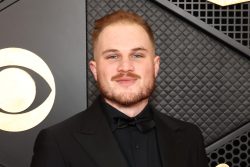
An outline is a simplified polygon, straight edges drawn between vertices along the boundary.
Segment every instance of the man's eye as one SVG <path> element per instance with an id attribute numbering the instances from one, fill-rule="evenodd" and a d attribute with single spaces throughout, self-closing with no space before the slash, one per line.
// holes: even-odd
<path id="1" fill-rule="evenodd" d="M 106 59 L 117 59 L 118 57 L 118 55 L 114 54 L 106 56 Z"/>
<path id="2" fill-rule="evenodd" d="M 144 56 L 145 55 L 139 54 L 133 54 L 133 58 L 143 58 Z"/>

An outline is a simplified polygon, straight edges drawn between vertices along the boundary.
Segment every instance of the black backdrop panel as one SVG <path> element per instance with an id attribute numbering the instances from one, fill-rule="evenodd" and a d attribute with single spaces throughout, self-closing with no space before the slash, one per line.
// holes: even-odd
<path id="1" fill-rule="evenodd" d="M 85 48 L 86 44 L 85 33 L 85 1 L 79 0 L 30 0 L 12 1 L 14 0 L 7 0 L 5 1 L 0 1 L 0 49 L 11 47 L 19 47 L 33 52 L 43 59 L 50 69 L 54 77 L 56 86 L 56 95 L 53 107 L 49 114 L 43 122 L 37 126 L 29 130 L 20 132 L 8 132 L 0 130 L 0 166 L 9 167 L 28 167 L 30 163 L 34 141 L 38 133 L 41 129 L 56 123 L 67 118 L 76 113 L 86 108 L 86 69 L 85 65 L 86 63 Z M 9 5 L 13 2 L 17 2 L 11 5 Z"/>
<path id="2" fill-rule="evenodd" d="M 163 0 L 165 1 L 169 1 L 201 20 L 218 30 L 219 30 L 233 39 L 237 41 L 250 49 L 250 34 L 249 36 L 250 30 L 250 2 L 240 3 L 235 4 L 222 7 L 206 0 L 188 0 L 185 1 L 181 0 Z"/>
<path id="3" fill-rule="evenodd" d="M 154 2 L 144 0 L 140 1 L 125 0 L 115 1 L 101 1 L 89 0 L 87 3 L 87 37 L 88 43 L 87 47 L 89 60 L 92 56 L 91 49 L 91 30 L 93 26 L 93 20 L 117 9 L 123 9 L 136 12 L 141 15 L 150 23 L 155 34 L 157 47 L 157 53 L 161 58 L 161 70 L 157 82 L 157 87 L 152 99 L 154 105 L 159 111 L 183 120 L 194 123 L 200 127 L 205 138 L 205 144 L 209 145 L 232 131 L 245 124 L 250 121 L 250 81 L 250 65 L 249 58 L 226 45 L 210 35 L 204 32 L 192 24 L 177 16 L 166 8 L 159 5 Z M 88 103 L 89 105 L 98 94 L 95 83 L 89 71 L 88 73 Z"/>

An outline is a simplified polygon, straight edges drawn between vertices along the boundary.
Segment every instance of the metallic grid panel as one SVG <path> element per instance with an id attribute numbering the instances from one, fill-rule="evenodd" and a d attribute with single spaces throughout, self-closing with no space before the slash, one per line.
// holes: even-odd
<path id="1" fill-rule="evenodd" d="M 209 165 L 210 167 L 214 167 L 218 164 L 221 163 L 225 163 L 229 165 L 231 167 L 249 167 L 250 161 L 250 131 L 249 131 L 240 135 L 236 138 L 233 140 L 232 140 L 208 154 L 209 160 Z"/>
<path id="2" fill-rule="evenodd" d="M 237 41 L 243 45 L 249 48 L 250 48 L 250 2 L 237 4 L 224 7 L 220 7 L 220 6 L 207 1 L 208 0 L 167 0 L 169 1 L 186 11 L 195 16 L 206 23 L 219 30 L 233 39 Z"/>
<path id="3" fill-rule="evenodd" d="M 141 15 L 151 24 L 156 38 L 157 50 L 157 54 L 161 56 L 161 70 L 157 80 L 157 86 L 152 99 L 154 106 L 160 111 L 174 117 L 190 122 L 194 123 L 200 127 L 203 132 L 206 145 L 210 144 L 250 120 L 250 81 L 250 63 L 248 58 L 231 49 L 224 44 L 216 40 L 172 13 L 152 2 L 145 0 L 135 1 L 131 0 L 107 1 L 89 0 L 87 3 L 87 19 L 88 59 L 92 58 L 91 35 L 90 36 L 94 20 L 110 12 L 118 9 L 122 9 L 134 11 Z M 88 70 L 88 104 L 91 104 L 98 94 L 94 79 Z"/>

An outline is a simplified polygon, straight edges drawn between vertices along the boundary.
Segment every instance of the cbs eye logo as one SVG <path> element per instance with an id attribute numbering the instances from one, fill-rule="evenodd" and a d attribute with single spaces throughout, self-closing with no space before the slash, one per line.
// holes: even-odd
<path id="1" fill-rule="evenodd" d="M 35 54 L 27 50 L 19 48 L 6 48 L 0 50 L 0 130 L 8 131 L 13 132 L 24 131 L 34 127 L 44 120 L 49 113 L 54 103 L 55 97 L 55 84 L 53 76 L 49 68 L 45 62 L 39 57 Z"/>

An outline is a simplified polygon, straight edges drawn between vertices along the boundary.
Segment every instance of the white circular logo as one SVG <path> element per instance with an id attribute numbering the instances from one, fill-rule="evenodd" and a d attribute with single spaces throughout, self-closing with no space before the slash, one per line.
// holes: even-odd
<path id="1" fill-rule="evenodd" d="M 0 128 L 1 130 L 13 132 L 24 131 L 34 127 L 43 121 L 49 113 L 54 103 L 55 97 L 55 82 L 52 74 L 49 68 L 45 62 L 39 57 L 35 54 L 27 50 L 19 48 L 6 48 L 0 50 Z M 36 79 L 37 80 L 42 83 L 37 83 Z"/>

